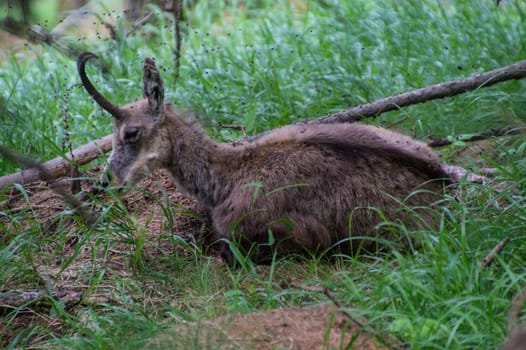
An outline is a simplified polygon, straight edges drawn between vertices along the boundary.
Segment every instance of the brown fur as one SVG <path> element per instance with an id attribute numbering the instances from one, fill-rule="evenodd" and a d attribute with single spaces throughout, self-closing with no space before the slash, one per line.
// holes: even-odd
<path id="1" fill-rule="evenodd" d="M 131 186 L 155 168 L 166 168 L 172 173 L 179 187 L 195 197 L 209 212 L 217 237 L 237 241 L 248 251 L 254 243 L 263 243 L 251 256 L 258 261 L 268 258 L 272 250 L 267 245 L 270 230 L 275 240 L 274 246 L 280 253 L 325 251 L 341 241 L 351 237 L 351 241 L 342 245 L 345 252 L 353 252 L 360 244 L 365 248 L 374 248 L 377 242 L 356 237 L 372 237 L 378 234 L 381 238 L 395 241 L 399 239 L 393 230 L 374 228 L 382 221 L 379 213 L 389 220 L 401 220 L 410 227 L 417 227 L 416 221 L 403 206 L 428 206 L 438 199 L 444 183 L 441 179 L 446 177 L 442 171 L 438 157 L 424 144 L 406 136 L 377 127 L 353 124 L 290 125 L 280 128 L 241 145 L 220 144 L 212 140 L 192 121 L 163 101 L 163 84 L 156 66 L 151 59 L 145 59 L 144 90 L 145 99 L 122 107 L 115 107 L 96 92 L 84 73 L 84 64 L 93 54 L 84 54 L 79 57 L 79 72 L 86 88 L 99 104 L 112 113 L 114 128 L 113 152 L 110 158 L 110 166 L 119 181 Z M 425 220 L 429 219 L 423 210 Z"/>

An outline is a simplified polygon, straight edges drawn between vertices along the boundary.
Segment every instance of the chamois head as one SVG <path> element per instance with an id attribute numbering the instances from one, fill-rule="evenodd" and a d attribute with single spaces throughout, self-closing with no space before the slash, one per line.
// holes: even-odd
<path id="1" fill-rule="evenodd" d="M 154 61 L 150 58 L 145 58 L 144 63 L 143 86 L 143 99 L 120 107 L 113 104 L 98 92 L 88 78 L 85 71 L 85 65 L 88 60 L 98 56 L 89 52 L 84 52 L 78 57 L 77 68 L 82 82 L 86 90 L 101 107 L 112 115 L 114 130 L 113 149 L 109 161 L 110 167 L 117 181 L 132 184 L 148 173 L 156 160 L 157 154 L 154 148 L 156 133 L 165 118 L 164 95 L 163 82 Z"/>

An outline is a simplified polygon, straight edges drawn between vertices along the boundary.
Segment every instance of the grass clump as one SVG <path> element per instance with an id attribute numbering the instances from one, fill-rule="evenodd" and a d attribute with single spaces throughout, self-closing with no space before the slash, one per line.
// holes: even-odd
<path id="1" fill-rule="evenodd" d="M 151 189 L 125 200 L 106 191 L 104 199 L 88 194 L 92 208 L 100 215 L 97 224 L 87 228 L 73 212 L 63 206 L 52 215 L 42 214 L 35 188 L 14 187 L 0 192 L 0 297 L 27 290 L 43 292 L 43 298 L 0 310 L 1 347 L 142 348 L 166 328 L 236 312 L 253 312 L 288 306 L 311 305 L 327 300 L 322 294 L 295 289 L 290 282 L 328 286 L 352 314 L 368 319 L 367 325 L 381 335 L 388 333 L 414 349 L 442 348 L 493 348 L 505 340 L 506 314 L 513 298 L 525 285 L 524 255 L 525 142 L 517 137 L 490 141 L 485 148 L 470 152 L 470 147 L 457 143 L 441 151 L 447 160 L 475 169 L 490 165 L 498 170 L 491 183 L 461 185 L 435 214 L 443 219 L 438 230 L 421 230 L 421 246 L 405 254 L 389 251 L 373 256 L 344 257 L 338 261 L 278 259 L 269 266 L 255 266 L 248 260 L 243 268 L 232 269 L 201 251 L 193 239 L 174 238 L 175 216 L 201 220 L 170 197 L 170 189 Z M 387 1 L 379 4 L 368 1 L 278 1 L 239 2 L 199 0 L 186 12 L 181 69 L 176 85 L 173 79 L 173 35 L 171 18 L 154 7 L 155 20 L 121 39 L 79 43 L 100 56 L 99 65 L 87 67 L 100 91 L 118 105 L 141 97 L 139 86 L 143 57 L 153 56 L 163 71 L 168 100 L 195 110 L 213 137 L 224 141 L 241 136 L 234 131 L 215 127 L 219 124 L 243 124 L 251 135 L 303 119 L 310 119 L 404 91 L 481 72 L 520 61 L 525 55 L 523 27 L 526 9 L 521 1 L 462 3 L 451 1 Z M 68 138 L 72 148 L 111 133 L 111 121 L 80 87 L 73 60 L 48 47 L 31 46 L 0 63 L 0 143 L 43 160 L 66 154 Z M 524 123 L 525 82 L 514 81 L 389 113 L 371 121 L 421 138 L 472 133 L 491 127 Z M 496 243 L 507 236 L 511 241 L 489 269 L 481 269 L 480 262 Z M 65 283 L 83 292 L 74 302 L 64 302 L 51 293 Z M 145 197 L 162 209 L 141 218 Z M 0 175 L 18 171 L 17 166 L 0 157 Z M 14 205 L 11 190 L 25 203 Z"/>

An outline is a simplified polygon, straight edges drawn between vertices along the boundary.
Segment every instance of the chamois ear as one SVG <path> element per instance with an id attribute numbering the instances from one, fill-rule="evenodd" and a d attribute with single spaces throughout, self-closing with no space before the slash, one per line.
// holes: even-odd
<path id="1" fill-rule="evenodd" d="M 144 66 L 143 83 L 144 89 L 143 94 L 144 98 L 148 99 L 149 104 L 153 112 L 161 119 L 163 115 L 164 95 L 164 91 L 163 82 L 159 71 L 154 62 L 152 58 L 145 58 L 144 62 Z"/>

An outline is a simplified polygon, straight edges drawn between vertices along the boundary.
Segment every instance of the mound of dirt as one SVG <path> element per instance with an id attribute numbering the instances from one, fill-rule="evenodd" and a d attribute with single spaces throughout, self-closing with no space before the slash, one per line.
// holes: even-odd
<path id="1" fill-rule="evenodd" d="M 200 322 L 171 328 L 163 332 L 148 345 L 148 349 L 255 349 L 259 350 L 272 349 L 365 349 L 388 349 L 370 334 L 361 330 L 359 326 L 331 305 L 324 304 L 313 307 L 296 307 L 275 309 L 270 311 L 247 314 L 231 314 L 213 320 Z"/>

